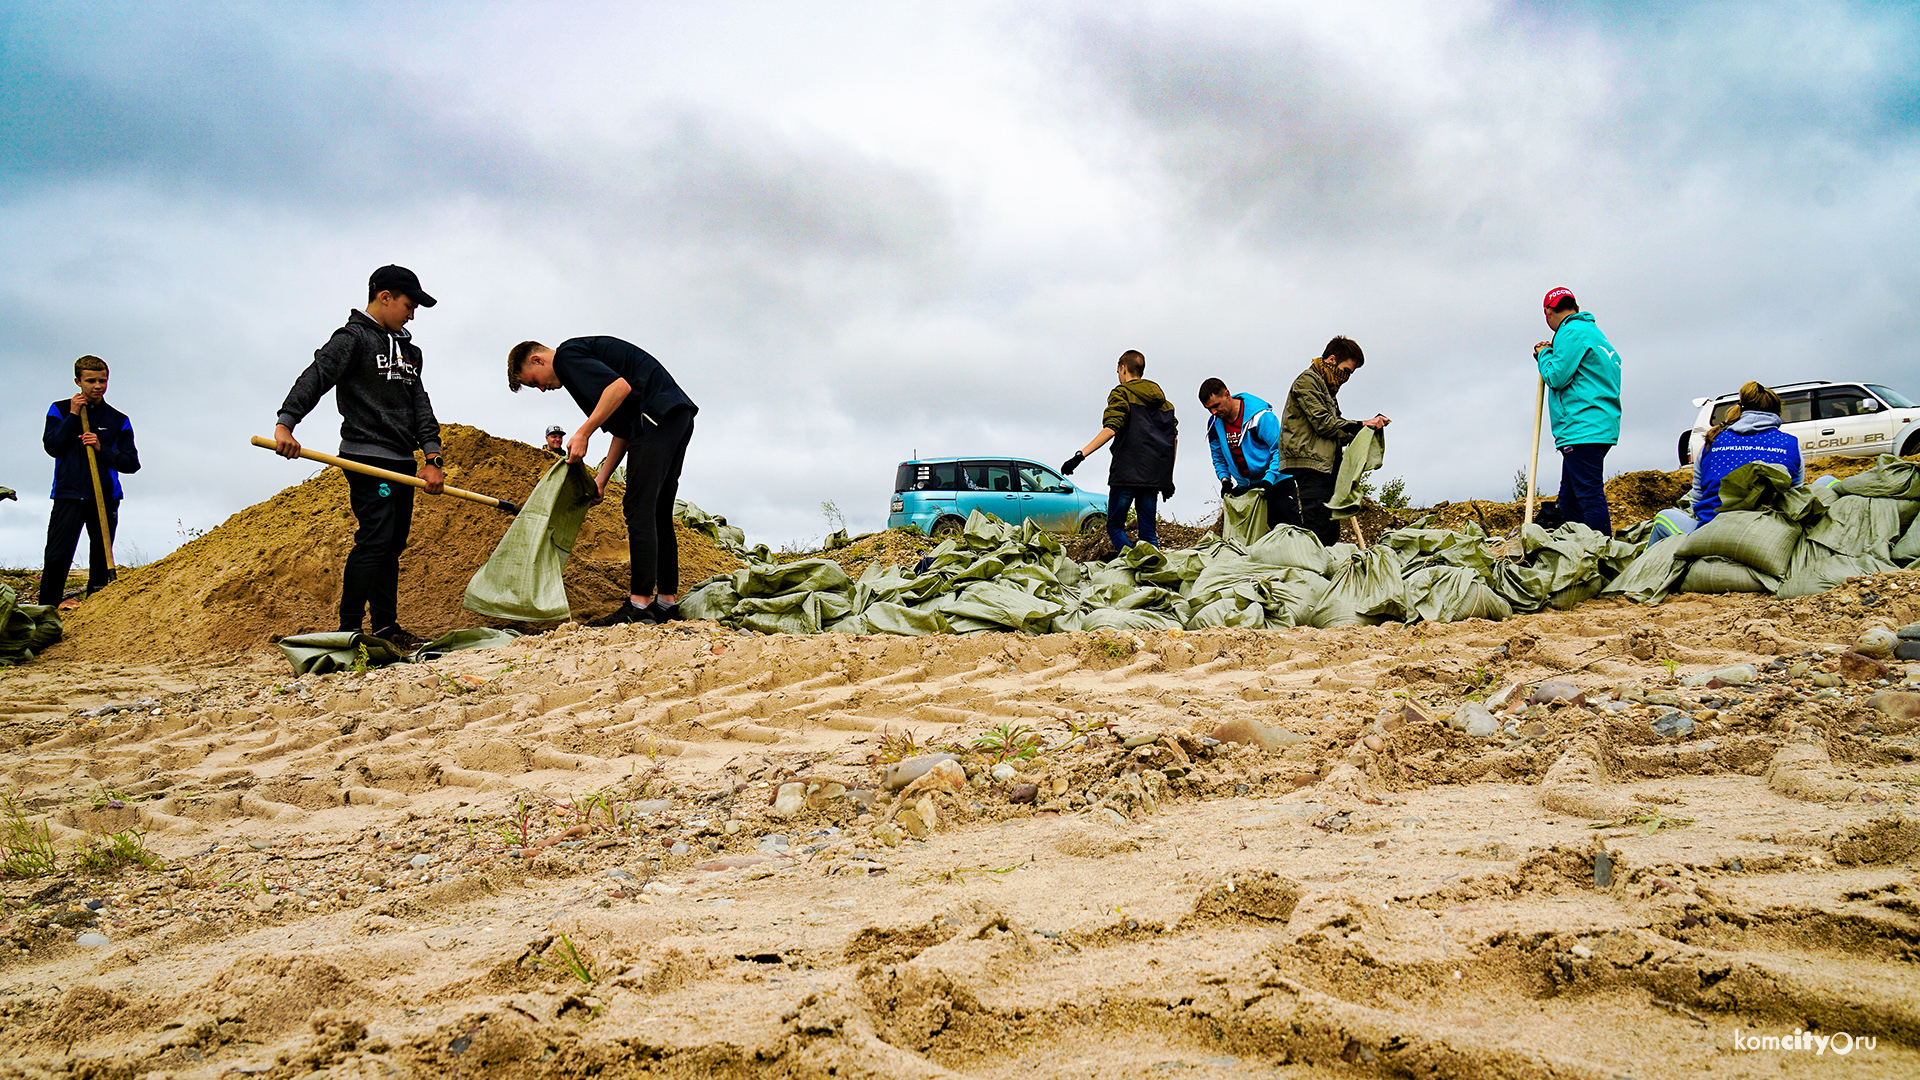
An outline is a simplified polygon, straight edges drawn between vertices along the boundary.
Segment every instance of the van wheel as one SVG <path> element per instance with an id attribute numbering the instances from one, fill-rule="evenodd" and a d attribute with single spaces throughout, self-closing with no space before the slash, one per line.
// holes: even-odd
<path id="1" fill-rule="evenodd" d="M 949 515 L 939 518 L 934 524 L 930 535 L 936 537 L 958 536 L 964 530 L 964 521 L 957 517 Z"/>
<path id="2" fill-rule="evenodd" d="M 1916 432 L 1908 438 L 1900 448 L 1899 456 L 1904 458 L 1920 454 L 1920 430 Z"/>
<path id="3" fill-rule="evenodd" d="M 1678 459 L 1681 467 L 1691 466 L 1691 440 L 1692 430 L 1680 433 L 1678 444 Z"/>
<path id="4" fill-rule="evenodd" d="M 1105 514 L 1095 513 L 1087 516 L 1081 523 L 1081 533 L 1089 535 L 1101 535 L 1105 533 L 1107 528 L 1107 518 Z"/>

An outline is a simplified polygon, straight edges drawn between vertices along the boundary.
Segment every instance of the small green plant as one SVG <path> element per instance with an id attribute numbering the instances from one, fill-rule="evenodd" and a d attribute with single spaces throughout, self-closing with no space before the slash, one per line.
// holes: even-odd
<path id="1" fill-rule="evenodd" d="M 1128 655 L 1129 651 L 1123 643 L 1115 641 L 1108 641 L 1101 644 L 1108 657 L 1114 659 L 1119 659 Z"/>
<path id="2" fill-rule="evenodd" d="M 1674 679 L 1677 675 L 1678 662 L 1670 658 L 1664 657 L 1659 657 L 1658 660 L 1667 670 L 1669 680 Z"/>
<path id="3" fill-rule="evenodd" d="M 584 953 L 565 935 L 561 935 L 557 942 L 542 959 L 551 966 L 566 973 L 585 985 L 594 985 L 600 978 L 597 962 L 588 954 Z"/>
<path id="4" fill-rule="evenodd" d="M 126 796 L 116 789 L 102 787 L 89 796 L 89 802 L 92 809 L 96 811 L 122 808 L 128 800 Z"/>
<path id="5" fill-rule="evenodd" d="M 1376 499 L 1378 505 L 1387 510 L 1400 510 L 1408 507 L 1409 501 L 1405 491 L 1406 483 L 1403 477 L 1396 477 L 1384 482 L 1378 492 Z"/>
<path id="6" fill-rule="evenodd" d="M 1528 470 L 1524 466 L 1516 471 L 1513 481 L 1512 501 L 1517 503 L 1524 501 L 1527 497 L 1527 484 Z"/>
<path id="7" fill-rule="evenodd" d="M 898 762 L 922 753 L 924 749 L 915 739 L 911 732 L 903 731 L 895 732 L 882 728 L 879 734 L 875 755 L 876 760 L 887 763 Z"/>
<path id="8" fill-rule="evenodd" d="M 44 821 L 31 822 L 13 796 L 0 796 L 0 811 L 5 817 L 4 825 L 0 825 L 0 875 L 19 878 L 47 876 L 56 872 L 57 862 L 49 828 Z"/>
<path id="9" fill-rule="evenodd" d="M 1038 755 L 1040 747 L 1040 738 L 1027 727 L 1010 721 L 997 726 L 973 740 L 972 747 L 996 761 L 1027 759 Z"/>
<path id="10" fill-rule="evenodd" d="M 128 829 L 119 832 L 104 834 L 82 844 L 74 853 L 74 867 L 82 872 L 104 875 L 129 867 L 148 869 L 161 865 L 163 860 L 144 846 L 144 834 Z"/>
<path id="11" fill-rule="evenodd" d="M 508 823 L 499 827 L 498 834 L 505 843 L 525 848 L 530 844 L 532 808 L 528 806 L 524 799 L 517 800 L 515 810 Z"/>
<path id="12" fill-rule="evenodd" d="M 844 531 L 846 527 L 844 516 L 833 500 L 823 500 L 820 505 L 820 510 L 829 525 L 833 527 L 832 531 Z"/>
<path id="13" fill-rule="evenodd" d="M 347 669 L 350 673 L 363 674 L 372 669 L 369 653 L 367 648 L 364 644 L 356 645 L 354 662 Z"/>

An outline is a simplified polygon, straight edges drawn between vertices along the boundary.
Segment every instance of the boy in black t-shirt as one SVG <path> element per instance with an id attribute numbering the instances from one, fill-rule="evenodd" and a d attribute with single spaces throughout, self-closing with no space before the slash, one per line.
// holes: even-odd
<path id="1" fill-rule="evenodd" d="M 623 508 L 630 544 L 630 595 L 627 604 L 588 625 L 607 626 L 630 622 L 661 623 L 680 617 L 677 603 L 679 564 L 672 514 L 679 480 L 698 409 L 661 364 L 642 349 L 612 336 L 567 339 L 555 350 L 529 340 L 514 346 L 508 357 L 509 388 L 515 393 L 524 385 L 545 391 L 565 388 L 588 417 L 565 443 L 568 460 L 583 461 L 593 432 L 605 429 L 612 442 L 595 478 L 601 496 L 624 456 L 627 465 Z"/>
<path id="2" fill-rule="evenodd" d="M 74 380 L 79 389 L 71 398 L 54 401 L 46 414 L 43 447 L 57 461 L 50 498 L 52 502 L 38 603 L 55 607 L 61 602 L 81 529 L 88 533 L 90 557 L 87 592 L 90 596 L 113 580 L 107 548 L 117 527 L 117 508 L 122 497 L 119 474 L 138 472 L 140 465 L 129 418 L 103 400 L 110 376 L 107 363 L 91 354 L 74 361 Z M 106 503 L 106 534 L 102 533 L 102 523 L 85 448 L 94 447 L 103 497 Z M 85 410 L 89 431 L 83 431 L 81 410 Z"/>
<path id="3" fill-rule="evenodd" d="M 417 307 L 433 307 L 437 301 L 423 290 L 415 273 L 389 264 L 370 275 L 367 309 L 351 311 L 346 324 L 335 332 L 295 382 L 279 410 L 274 433 L 277 453 L 295 459 L 302 449 L 292 430 L 329 390 L 337 388 L 336 401 L 342 422 L 340 456 L 394 472 L 415 473 L 413 451 L 422 450 L 425 460 L 417 473 L 429 494 L 439 495 L 444 489 L 439 426 L 421 378 L 424 357 L 406 329 Z M 374 634 L 405 650 L 421 642 L 397 624 L 397 594 L 400 559 L 410 532 L 414 488 L 350 471 L 345 473 L 358 528 L 343 572 L 339 630 L 359 632 L 369 612 Z"/>

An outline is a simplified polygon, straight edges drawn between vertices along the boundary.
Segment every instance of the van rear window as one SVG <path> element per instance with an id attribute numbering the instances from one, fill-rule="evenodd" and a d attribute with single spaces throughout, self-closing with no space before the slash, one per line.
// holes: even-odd
<path id="1" fill-rule="evenodd" d="M 958 488 L 958 464 L 953 462 L 938 463 L 906 463 L 899 466 L 896 475 L 896 492 L 915 491 L 952 491 Z"/>

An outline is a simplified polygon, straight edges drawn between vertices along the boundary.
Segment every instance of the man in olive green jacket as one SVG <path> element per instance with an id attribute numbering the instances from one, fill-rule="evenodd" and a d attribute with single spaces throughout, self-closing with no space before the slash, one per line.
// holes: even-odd
<path id="1" fill-rule="evenodd" d="M 1363 352 L 1354 340 L 1336 335 L 1291 386 L 1282 415 L 1280 449 L 1284 468 L 1296 478 L 1303 525 L 1329 547 L 1339 541 L 1339 526 L 1331 517 L 1327 506 L 1333 494 L 1342 449 L 1364 426 L 1379 430 L 1391 421 L 1381 414 L 1363 422 L 1344 419 L 1340 414 L 1337 396 L 1340 387 L 1365 363 Z"/>

